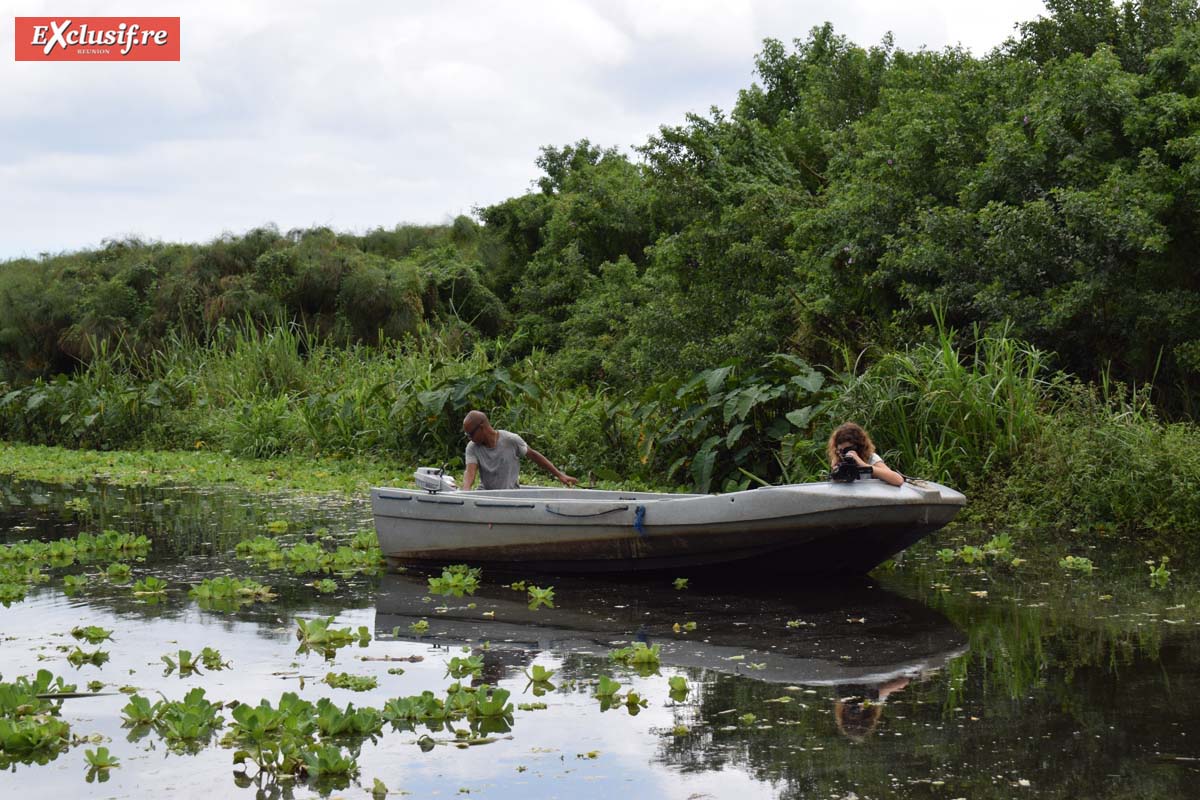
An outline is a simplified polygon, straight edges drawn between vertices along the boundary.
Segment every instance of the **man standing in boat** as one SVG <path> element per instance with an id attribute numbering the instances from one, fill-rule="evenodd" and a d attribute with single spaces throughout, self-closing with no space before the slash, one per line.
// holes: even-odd
<path id="1" fill-rule="evenodd" d="M 519 435 L 505 430 L 499 430 L 492 427 L 486 415 L 481 410 L 471 410 L 463 420 L 464 435 L 468 441 L 465 458 L 466 466 L 463 484 L 463 491 L 471 490 L 477 475 L 484 490 L 518 489 L 519 460 L 525 456 L 552 474 L 564 485 L 572 487 L 577 483 L 577 479 L 564 473 L 539 452 L 529 447 Z"/>

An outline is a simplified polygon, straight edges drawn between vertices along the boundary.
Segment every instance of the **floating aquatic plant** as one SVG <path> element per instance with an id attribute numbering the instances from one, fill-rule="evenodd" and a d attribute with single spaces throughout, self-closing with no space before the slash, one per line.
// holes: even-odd
<path id="1" fill-rule="evenodd" d="M 90 767 L 97 770 L 106 770 L 114 767 L 119 766 L 119 760 L 112 756 L 107 747 L 101 746 L 94 750 L 85 750 L 85 758 Z"/>
<path id="2" fill-rule="evenodd" d="M 201 653 L 200 660 L 204 667 L 210 670 L 217 671 L 230 667 L 229 663 L 224 661 L 220 652 L 210 647 L 204 647 Z"/>
<path id="3" fill-rule="evenodd" d="M 297 637 L 300 641 L 300 652 L 316 651 L 321 653 L 328 659 L 332 659 L 336 650 L 356 642 L 365 647 L 371 640 L 370 634 L 366 626 L 360 626 L 356 633 L 349 628 L 332 628 L 334 617 L 308 619 L 297 619 Z"/>
<path id="4" fill-rule="evenodd" d="M 180 678 L 195 673 L 199 673 L 200 659 L 194 656 L 190 651 L 181 649 L 176 653 L 177 661 L 169 655 L 162 656 L 160 660 L 167 665 L 164 675 L 168 675 L 178 669 Z"/>
<path id="5" fill-rule="evenodd" d="M 67 658 L 72 665 L 79 667 L 85 664 L 91 664 L 95 666 L 101 666 L 109 660 L 109 653 L 98 649 L 90 653 L 83 651 L 80 647 L 75 647 L 69 654 Z"/>
<path id="6" fill-rule="evenodd" d="M 112 639 L 112 631 L 103 627 L 95 626 L 75 626 L 70 632 L 74 638 L 84 640 L 90 644 L 97 645 L 104 641 Z"/>
<path id="7" fill-rule="evenodd" d="M 1149 580 L 1151 588 L 1161 589 L 1166 587 L 1170 580 L 1171 572 L 1166 566 L 1169 562 L 1168 556 L 1162 556 L 1159 564 L 1156 566 L 1152 560 L 1144 562 L 1149 565 Z"/>
<path id="8" fill-rule="evenodd" d="M 529 603 L 529 610 L 535 610 L 541 606 L 545 606 L 553 609 L 554 587 L 541 588 L 536 586 L 527 586 L 527 592 Z"/>
<path id="9" fill-rule="evenodd" d="M 87 575 L 66 575 L 63 579 L 63 592 L 69 596 L 76 594 L 87 586 L 89 579 Z"/>
<path id="10" fill-rule="evenodd" d="M 69 725 L 57 717 L 27 716 L 20 718 L 0 717 L 0 767 L 6 768 L 13 763 L 46 763 L 68 748 L 70 730 Z"/>
<path id="11" fill-rule="evenodd" d="M 156 602 L 165 596 L 167 588 L 167 584 L 164 580 L 151 576 L 135 582 L 132 588 L 133 594 L 136 598 L 146 602 Z"/>
<path id="12" fill-rule="evenodd" d="M 611 651 L 609 655 L 610 660 L 616 661 L 634 667 L 656 669 L 660 662 L 660 646 L 656 644 L 649 647 L 644 642 L 635 642 L 631 645 Z"/>
<path id="13" fill-rule="evenodd" d="M 461 597 L 465 594 L 473 595 L 478 587 L 481 570 L 477 568 L 472 568 L 464 564 L 456 564 L 444 569 L 440 577 L 429 577 L 428 582 L 430 592 L 434 594 Z"/>
<path id="14" fill-rule="evenodd" d="M 1094 571 L 1094 565 L 1090 558 L 1082 557 L 1078 557 L 1069 555 L 1059 561 L 1059 566 L 1068 570 L 1089 575 Z"/>
<path id="15" fill-rule="evenodd" d="M 121 711 L 126 725 L 136 729 L 151 726 L 168 744 L 173 750 L 196 750 L 204 744 L 216 730 L 224 725 L 224 718 L 219 714 L 223 704 L 206 700 L 204 688 L 196 687 L 188 692 L 180 701 L 169 701 L 164 699 L 153 704 L 147 699 L 134 693 Z"/>
<path id="16" fill-rule="evenodd" d="M 106 571 L 107 577 L 115 583 L 127 583 L 131 578 L 131 568 L 128 564 L 121 562 L 114 562 L 109 565 Z"/>
<path id="17" fill-rule="evenodd" d="M 366 691 L 375 689 L 378 685 L 377 679 L 372 676 L 357 676 L 346 673 L 338 673 L 328 672 L 323 681 L 333 688 L 342 688 L 354 691 Z"/>
<path id="18" fill-rule="evenodd" d="M 470 676 L 477 676 L 482 672 L 483 666 L 483 656 L 471 655 L 464 658 L 458 657 L 452 657 L 447 666 L 446 674 L 451 677 L 458 679 Z"/>
<path id="19" fill-rule="evenodd" d="M 26 586 L 23 584 L 4 582 L 0 584 L 0 602 L 6 607 L 13 603 L 23 601 L 26 595 Z"/>
<path id="20" fill-rule="evenodd" d="M 263 536 L 258 536 L 251 539 L 240 541 L 235 547 L 235 553 L 238 557 L 261 561 L 282 561 L 284 557 L 279 542 L 275 539 Z"/>
<path id="21" fill-rule="evenodd" d="M 201 607 L 208 610 L 231 611 L 243 605 L 274 600 L 276 596 L 271 588 L 250 579 L 240 579 L 229 576 L 221 576 L 211 579 L 206 579 L 195 585 L 189 591 L 189 596 L 196 600 Z"/>

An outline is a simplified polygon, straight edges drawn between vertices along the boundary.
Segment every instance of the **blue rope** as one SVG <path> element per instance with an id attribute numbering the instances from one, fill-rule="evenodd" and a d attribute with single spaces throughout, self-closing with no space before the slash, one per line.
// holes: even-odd
<path id="1" fill-rule="evenodd" d="M 646 534 L 644 524 L 646 511 L 645 506 L 640 505 L 636 507 L 633 524 L 639 535 L 644 537 Z"/>

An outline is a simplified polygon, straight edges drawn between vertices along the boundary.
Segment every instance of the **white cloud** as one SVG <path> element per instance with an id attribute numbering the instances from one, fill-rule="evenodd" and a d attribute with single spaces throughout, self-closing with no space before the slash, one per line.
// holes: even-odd
<path id="1" fill-rule="evenodd" d="M 903 49 L 961 44 L 980 54 L 1010 35 L 1013 23 L 1041 13 L 1039 0 L 1005 4 L 927 0 L 906 4 L 854 0 L 836 7 L 810 0 L 657 0 L 462 0 L 434 5 L 322 0 L 162 0 L 150 13 L 182 17 L 182 60 L 178 63 L 33 63 L 0 61 L 0 129 L 6 131 L 0 161 L 0 258 L 95 245 L 103 238 L 133 233 L 153 239 L 196 241 L 274 221 L 283 229 L 321 223 L 356 230 L 406 221 L 436 222 L 525 191 L 535 176 L 538 147 L 586 138 L 605 146 L 638 145 L 661 124 L 678 124 L 686 112 L 733 105 L 737 91 L 752 82 L 753 59 L 766 36 L 789 42 L 827 19 L 858 45 L 875 44 L 890 29 Z M 74 0 L 70 10 L 83 17 L 128 14 L 129 4 L 115 0 Z M 60 0 L 25 0 L 9 7 L 14 16 L 49 16 L 62 13 Z"/>

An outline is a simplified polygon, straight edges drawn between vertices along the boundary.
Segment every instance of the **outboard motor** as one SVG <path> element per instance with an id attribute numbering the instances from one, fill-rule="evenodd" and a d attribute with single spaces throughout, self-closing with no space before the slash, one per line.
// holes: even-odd
<path id="1" fill-rule="evenodd" d="M 418 487 L 430 493 L 436 493 L 440 491 L 457 491 L 457 486 L 454 477 L 445 473 L 445 468 L 421 467 L 414 474 L 414 479 Z"/>

